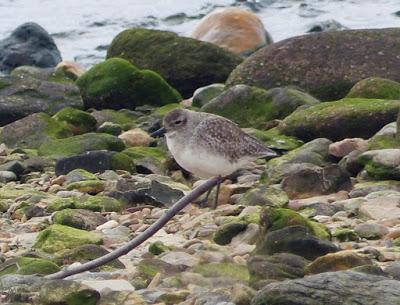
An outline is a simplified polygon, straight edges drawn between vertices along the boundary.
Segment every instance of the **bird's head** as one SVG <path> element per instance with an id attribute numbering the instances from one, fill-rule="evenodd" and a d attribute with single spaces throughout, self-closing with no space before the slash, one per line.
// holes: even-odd
<path id="1" fill-rule="evenodd" d="M 185 129 L 187 126 L 188 121 L 189 111 L 184 109 L 175 109 L 166 114 L 163 121 L 163 127 L 150 135 L 155 136 L 161 136 L 165 133 L 172 133 L 172 132 Z"/>

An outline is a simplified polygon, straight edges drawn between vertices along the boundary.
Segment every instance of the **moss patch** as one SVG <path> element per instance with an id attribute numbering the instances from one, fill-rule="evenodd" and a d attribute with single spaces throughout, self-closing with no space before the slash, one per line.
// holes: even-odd
<path id="1" fill-rule="evenodd" d="M 202 275 L 206 277 L 222 277 L 231 279 L 231 280 L 247 282 L 249 279 L 249 273 L 247 267 L 241 265 L 230 263 L 210 263 L 208 264 L 203 264 L 199 265 L 194 268 L 194 272 L 200 273 Z"/>
<path id="2" fill-rule="evenodd" d="M 304 142 L 294 137 L 284 135 L 276 127 L 266 131 L 250 128 L 245 128 L 244 131 L 249 134 L 255 137 L 261 141 L 270 148 L 290 151 L 299 147 L 303 145 Z"/>
<path id="3" fill-rule="evenodd" d="M 56 113 L 53 117 L 58 122 L 66 124 L 70 130 L 72 130 L 75 135 L 86 133 L 95 130 L 97 122 L 95 118 L 88 113 L 71 107 L 66 107 Z"/>
<path id="4" fill-rule="evenodd" d="M 53 273 L 60 271 L 59 266 L 54 263 L 50 261 L 38 258 L 24 257 L 18 257 L 20 258 L 10 260 L 0 265 L 0 276 L 8 274 L 34 275 L 33 274 L 45 275 Z"/>
<path id="5" fill-rule="evenodd" d="M 112 156 L 111 161 L 111 168 L 114 170 L 123 170 L 127 171 L 131 173 L 134 173 L 136 168 L 134 160 L 129 156 L 122 152 L 120 153 L 116 153 Z"/>
<path id="6" fill-rule="evenodd" d="M 385 99 L 396 100 L 400 99 L 400 83 L 387 79 L 376 77 L 372 77 L 365 79 L 358 82 L 353 86 L 347 96 L 349 98 L 360 98 L 381 99 Z"/>

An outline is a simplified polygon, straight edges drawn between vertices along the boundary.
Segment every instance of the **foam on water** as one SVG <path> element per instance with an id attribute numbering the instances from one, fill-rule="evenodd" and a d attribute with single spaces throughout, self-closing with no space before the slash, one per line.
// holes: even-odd
<path id="1" fill-rule="evenodd" d="M 237 5 L 250 7 L 258 14 L 275 41 L 302 34 L 306 32 L 314 22 L 333 19 L 350 28 L 369 28 L 396 27 L 400 25 L 400 18 L 393 13 L 400 10 L 399 0 L 306 0 L 302 1 L 294 0 L 252 0 L 248 1 L 220 0 L 209 1 L 205 0 L 112 0 L 0 0 L 0 39 L 6 36 L 19 25 L 25 22 L 32 21 L 37 22 L 52 34 L 65 59 L 73 59 L 81 62 L 88 66 L 103 59 L 105 54 L 105 49 L 115 35 L 124 29 L 138 26 L 171 30 L 183 35 L 189 35 L 200 18 L 217 7 Z"/>

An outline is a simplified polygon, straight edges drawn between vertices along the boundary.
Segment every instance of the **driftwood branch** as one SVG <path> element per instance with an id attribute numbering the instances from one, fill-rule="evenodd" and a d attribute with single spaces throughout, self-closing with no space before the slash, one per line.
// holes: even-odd
<path id="1" fill-rule="evenodd" d="M 169 220 L 190 203 L 209 190 L 221 182 L 222 178 L 220 177 L 213 177 L 197 187 L 190 193 L 179 200 L 169 209 L 165 212 L 166 213 L 150 226 L 141 234 L 121 247 L 103 256 L 78 266 L 71 268 L 66 268 L 56 273 L 45 276 L 48 279 L 61 279 L 76 274 L 90 270 L 106 264 L 126 254 L 141 244 L 148 239 L 164 226 Z"/>

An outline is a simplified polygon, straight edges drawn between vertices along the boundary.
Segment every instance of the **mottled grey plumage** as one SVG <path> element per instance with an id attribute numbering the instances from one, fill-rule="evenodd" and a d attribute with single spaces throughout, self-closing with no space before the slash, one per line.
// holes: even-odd
<path id="1" fill-rule="evenodd" d="M 205 178 L 218 175 L 225 176 L 244 166 L 251 161 L 261 157 L 275 157 L 276 153 L 262 144 L 256 139 L 242 131 L 238 125 L 227 119 L 213 114 L 192 111 L 184 109 L 175 109 L 166 115 L 164 119 L 164 126 L 166 130 L 167 146 L 178 163 L 187 170 L 197 176 Z"/>

